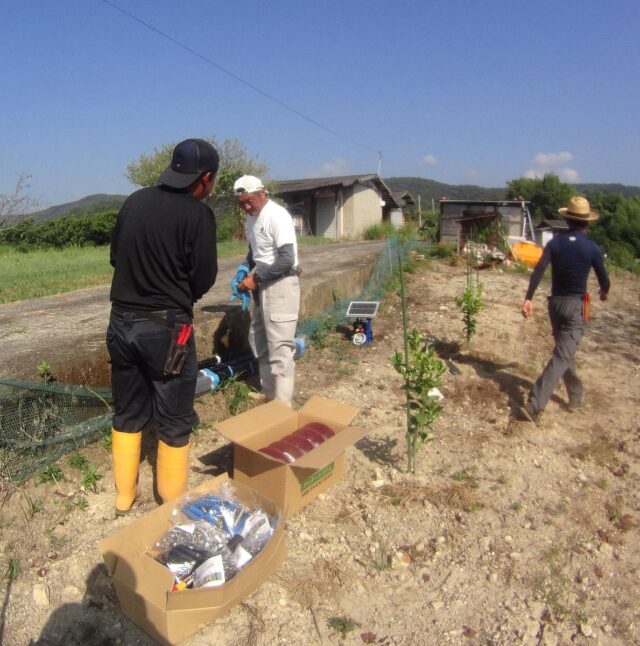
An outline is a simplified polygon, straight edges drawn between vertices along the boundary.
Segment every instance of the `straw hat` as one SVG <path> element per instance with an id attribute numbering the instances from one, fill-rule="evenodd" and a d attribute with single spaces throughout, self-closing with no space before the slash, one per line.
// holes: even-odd
<path id="1" fill-rule="evenodd" d="M 567 205 L 569 206 L 558 209 L 558 213 L 567 219 L 586 222 L 598 220 L 599 216 L 598 213 L 590 210 L 590 204 L 584 197 L 571 197 Z"/>

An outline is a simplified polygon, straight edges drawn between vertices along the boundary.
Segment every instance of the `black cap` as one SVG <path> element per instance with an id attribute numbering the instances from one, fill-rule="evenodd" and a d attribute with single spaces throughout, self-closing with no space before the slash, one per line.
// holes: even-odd
<path id="1" fill-rule="evenodd" d="M 216 174 L 219 164 L 219 156 L 217 150 L 207 141 L 200 139 L 188 139 L 177 144 L 173 151 L 171 163 L 159 177 L 159 183 L 178 189 L 186 188 L 192 184 L 204 173 L 210 171 Z"/>

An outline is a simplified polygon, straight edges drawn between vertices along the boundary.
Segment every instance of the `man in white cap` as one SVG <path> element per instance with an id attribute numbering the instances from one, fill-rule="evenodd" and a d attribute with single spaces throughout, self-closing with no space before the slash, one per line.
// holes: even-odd
<path id="1" fill-rule="evenodd" d="M 587 282 L 591 267 L 595 271 L 600 287 L 599 294 L 600 300 L 606 300 L 611 285 L 605 267 L 602 253 L 598 245 L 586 236 L 587 223 L 597 220 L 599 215 L 591 210 L 589 202 L 584 197 L 571 197 L 567 207 L 557 210 L 568 221 L 569 231 L 558 235 L 548 242 L 541 257 L 532 274 L 522 307 L 522 313 L 525 319 L 531 318 L 533 311 L 532 297 L 547 267 L 551 263 L 552 275 L 551 295 L 548 302 L 548 312 L 555 341 L 555 345 L 551 359 L 531 389 L 527 403 L 520 408 L 520 415 L 525 420 L 535 422 L 547 404 L 557 384 L 563 379 L 569 398 L 569 410 L 574 410 L 582 405 L 583 385 L 576 372 L 575 355 L 584 331 L 584 324 L 588 317 L 589 296 L 587 292 Z"/>
<path id="2" fill-rule="evenodd" d="M 241 292 L 253 294 L 254 303 L 249 334 L 249 343 L 258 361 L 261 386 L 267 402 L 276 399 L 290 406 L 292 402 L 294 383 L 294 367 L 295 337 L 300 301 L 300 292 L 297 244 L 293 220 L 286 209 L 272 201 L 261 180 L 253 176 L 246 175 L 239 178 L 233 186 L 238 204 L 246 214 L 246 232 L 249 248 L 245 261 L 240 266 L 232 282 L 232 291 L 236 288 Z"/>

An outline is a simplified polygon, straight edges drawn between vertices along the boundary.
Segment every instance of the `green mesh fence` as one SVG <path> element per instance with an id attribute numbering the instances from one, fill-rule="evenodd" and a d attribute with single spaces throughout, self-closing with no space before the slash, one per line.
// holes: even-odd
<path id="1" fill-rule="evenodd" d="M 332 304 L 326 307 L 312 317 L 300 321 L 297 327 L 296 336 L 306 337 L 307 341 L 313 345 L 314 336 L 320 334 L 322 330 L 332 329 L 340 324 L 352 322 L 346 314 L 349 303 L 354 300 L 365 301 L 381 301 L 390 280 L 398 270 L 400 253 L 404 259 L 413 250 L 424 249 L 425 243 L 414 239 L 401 240 L 397 237 L 387 238 L 387 243 L 385 247 L 380 253 L 370 277 L 359 294 L 336 299 Z"/>
<path id="2" fill-rule="evenodd" d="M 112 413 L 110 409 L 111 391 L 106 389 L 91 390 L 85 387 L 55 383 L 35 383 L 4 379 L 0 381 L 0 477 L 15 480 L 22 480 L 43 465 L 49 464 L 62 456 L 97 440 L 110 426 Z"/>
<path id="3" fill-rule="evenodd" d="M 112 415 L 111 407 L 112 397 L 109 389 L 91 389 L 81 386 L 39 382 L 35 383 L 0 379 L 0 478 L 22 480 L 43 466 L 51 463 L 63 456 L 96 441 L 110 429 Z M 404 257 L 412 250 L 425 244 L 415 240 L 401 241 L 395 237 L 389 239 L 379 255 L 369 280 L 359 294 L 337 299 L 314 316 L 299 322 L 297 336 L 305 336 L 313 345 L 314 335 L 349 320 L 345 313 L 351 300 L 380 301 L 392 276 L 397 272 L 400 253 Z"/>

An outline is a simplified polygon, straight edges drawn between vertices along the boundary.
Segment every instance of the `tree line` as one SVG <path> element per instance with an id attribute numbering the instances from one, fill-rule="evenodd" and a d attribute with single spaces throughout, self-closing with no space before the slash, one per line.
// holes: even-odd
<path id="1" fill-rule="evenodd" d="M 589 201 L 593 210 L 600 214 L 600 218 L 589 226 L 589 236 L 601 246 L 609 259 L 619 267 L 640 274 L 640 200 L 640 196 L 629 197 L 619 194 L 598 192 L 584 195 Z M 534 213 L 534 220 L 537 224 L 543 219 L 559 219 L 558 208 L 566 206 L 569 199 L 576 194 L 575 186 L 561 182 L 557 175 L 549 173 L 541 179 L 520 178 L 507 183 L 507 199 L 522 198 L 530 202 Z"/>

